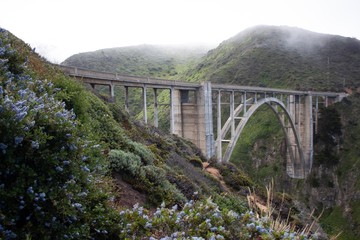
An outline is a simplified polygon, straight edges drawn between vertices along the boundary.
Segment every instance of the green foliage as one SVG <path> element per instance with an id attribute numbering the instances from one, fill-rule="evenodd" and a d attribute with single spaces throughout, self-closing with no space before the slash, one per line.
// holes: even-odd
<path id="1" fill-rule="evenodd" d="M 55 86 L 61 89 L 57 95 L 57 99 L 65 102 L 67 110 L 73 109 L 77 114 L 80 118 L 80 120 L 84 122 L 89 120 L 88 117 L 89 117 L 87 113 L 91 107 L 90 102 L 86 100 L 88 97 L 83 86 L 77 82 L 63 76 L 58 76 L 55 80 Z"/>
<path id="2" fill-rule="evenodd" d="M 281 126 L 272 110 L 270 110 L 266 105 L 258 109 L 249 120 L 244 129 L 238 142 L 235 147 L 232 155 L 230 161 L 234 164 L 242 169 L 255 181 L 262 184 L 265 181 L 270 181 L 272 177 L 281 175 L 286 172 L 283 166 L 285 161 L 281 156 L 282 152 L 280 151 L 284 136 Z M 270 155 L 276 161 L 269 161 L 268 159 Z"/>
<path id="3" fill-rule="evenodd" d="M 189 162 L 195 167 L 203 168 L 201 167 L 203 167 L 202 160 L 198 157 L 196 156 L 191 158 L 190 157 Z"/>
<path id="4" fill-rule="evenodd" d="M 321 224 L 324 229 L 329 235 L 333 235 L 334 236 L 340 233 L 342 234 L 336 239 L 344 240 L 351 239 L 357 239 L 357 237 L 351 229 L 351 227 L 349 224 L 349 219 L 345 216 L 341 207 L 337 206 L 332 209 L 331 209 L 324 213 L 324 215 L 322 218 Z"/>
<path id="5" fill-rule="evenodd" d="M 110 166 L 113 170 L 121 172 L 121 171 L 125 171 L 132 175 L 132 176 L 136 176 L 140 174 L 141 161 L 140 157 L 131 152 L 125 152 L 121 150 L 111 150 L 109 154 L 109 156 Z"/>
<path id="6" fill-rule="evenodd" d="M 239 213 L 245 212 L 249 209 L 248 208 L 247 202 L 246 202 L 237 195 L 236 195 L 229 193 L 223 193 L 221 194 L 216 194 L 214 198 L 214 202 L 222 209 L 232 210 Z"/>
<path id="7" fill-rule="evenodd" d="M 112 209 L 107 205 L 108 195 L 98 186 L 106 181 L 101 175 L 106 172 L 106 165 L 98 147 L 76 119 L 74 112 L 65 108 L 65 103 L 56 100 L 59 89 L 55 89 L 51 81 L 43 80 L 35 80 L 25 73 L 26 63 L 19 63 L 22 59 L 12 47 L 12 36 L 6 31 L 0 28 L 0 158 L 0 238 L 5 239 L 17 238 L 24 239 L 28 236 L 35 238 L 41 238 L 46 237 L 55 239 L 72 238 L 103 238 L 110 232 L 99 232 L 95 230 L 105 225 L 99 220 L 112 221 Z"/>
<path id="8" fill-rule="evenodd" d="M 359 87 L 360 51 L 360 40 L 311 32 L 297 28 L 268 26 L 258 26 L 248 29 L 223 42 L 216 48 L 212 50 L 197 64 L 192 65 L 181 78 L 193 81 L 210 81 L 220 83 L 228 83 L 244 85 L 310 90 L 343 90 L 345 86 Z"/>
<path id="9" fill-rule="evenodd" d="M 230 163 L 216 164 L 211 163 L 213 164 L 211 165 L 215 165 L 215 168 L 219 169 L 220 173 L 223 178 L 224 181 L 227 185 L 228 186 L 232 187 L 235 191 L 243 190 L 244 187 L 252 187 L 255 185 L 254 183 L 247 175 L 234 165 Z"/>
<path id="10" fill-rule="evenodd" d="M 142 45 L 138 46 L 107 49 L 98 50 L 93 52 L 82 53 L 74 55 L 65 60 L 63 64 L 67 65 L 81 67 L 101 71 L 105 71 L 116 72 L 121 74 L 130 75 L 152 77 L 173 78 L 185 69 L 187 65 L 194 62 L 206 53 L 207 48 L 202 46 L 194 47 L 167 46 L 169 47 L 150 45 Z"/>
<path id="11" fill-rule="evenodd" d="M 318 132 L 316 136 L 316 140 L 323 143 L 326 147 L 324 148 L 330 148 L 335 146 L 340 143 L 339 142 L 339 137 L 340 137 L 342 133 L 341 131 L 342 127 L 340 119 L 340 115 L 336 108 L 332 106 L 331 106 L 327 108 L 321 108 L 319 112 L 318 127 Z"/>
<path id="12" fill-rule="evenodd" d="M 150 203 L 154 204 L 158 204 L 163 201 L 171 204 L 184 202 L 186 200 L 180 191 L 166 179 L 166 171 L 162 168 L 153 165 L 153 161 L 151 160 L 145 161 L 147 162 L 142 161 L 140 156 L 135 154 L 132 152 L 125 152 L 121 150 L 111 150 L 109 154 L 110 166 L 112 170 L 123 174 L 127 174 L 137 181 L 135 185 L 140 189 L 148 194 L 148 199 Z M 140 149 L 146 150 L 139 144 L 134 144 Z"/>
<path id="13" fill-rule="evenodd" d="M 120 236 L 121 239 L 136 239 L 146 237 L 153 239 L 250 239 L 313 239 L 312 235 L 308 236 L 304 233 L 298 233 L 293 231 L 289 231 L 287 228 L 279 229 L 272 228 L 272 219 L 267 217 L 257 216 L 251 211 L 244 212 L 240 215 L 232 210 L 222 209 L 210 199 L 199 201 L 187 201 L 183 207 L 175 205 L 171 208 L 165 208 L 164 204 L 159 207 L 154 214 L 150 214 L 149 211 L 138 205 L 134 205 L 133 209 L 128 209 L 120 212 L 121 217 L 120 222 L 122 230 Z"/>
<path id="14" fill-rule="evenodd" d="M 142 161 L 145 165 L 152 165 L 154 161 L 155 156 L 154 155 L 149 149 L 142 144 L 137 142 L 132 142 L 132 141 L 128 143 L 129 147 L 129 150 L 140 157 Z"/>

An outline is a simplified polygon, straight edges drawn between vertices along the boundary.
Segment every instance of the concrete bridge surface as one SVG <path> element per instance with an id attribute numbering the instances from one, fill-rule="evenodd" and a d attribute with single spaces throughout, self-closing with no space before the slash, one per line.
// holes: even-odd
<path id="1" fill-rule="evenodd" d="M 257 109 L 263 105 L 270 107 L 277 117 L 282 127 L 286 141 L 287 151 L 287 165 L 286 170 L 288 175 L 293 178 L 305 178 L 310 173 L 313 159 L 313 134 L 316 132 L 320 106 L 327 106 L 342 99 L 346 95 L 343 93 L 302 91 L 221 84 L 214 84 L 209 82 L 197 83 L 122 75 L 114 73 L 102 72 L 60 65 L 60 67 L 64 73 L 92 86 L 99 85 L 109 86 L 110 97 L 115 97 L 114 89 L 116 85 L 125 87 L 125 110 L 129 110 L 129 88 L 142 88 L 142 94 L 144 122 L 148 124 L 147 113 L 147 89 L 153 89 L 153 96 L 154 126 L 158 127 L 158 89 L 164 89 L 169 90 L 170 98 L 170 132 L 190 140 L 199 147 L 208 158 L 215 157 L 221 162 L 228 162 L 236 144 L 247 122 Z"/>

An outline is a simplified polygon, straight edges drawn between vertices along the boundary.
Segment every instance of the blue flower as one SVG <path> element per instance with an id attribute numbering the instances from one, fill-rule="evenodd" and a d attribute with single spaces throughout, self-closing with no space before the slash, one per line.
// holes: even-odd
<path id="1" fill-rule="evenodd" d="M 72 204 L 72 206 L 79 210 L 81 210 L 82 206 L 83 205 L 79 203 L 76 203 Z"/>
<path id="2" fill-rule="evenodd" d="M 17 238 L 17 235 L 13 232 L 10 230 L 5 230 L 4 234 L 5 232 L 5 239 L 13 239 Z"/>
<path id="3" fill-rule="evenodd" d="M 1 149 L 4 154 L 6 153 L 6 150 L 8 146 L 6 144 L 2 143 L 0 143 L 0 151 Z"/>
<path id="4" fill-rule="evenodd" d="M 39 149 L 39 143 L 36 141 L 32 141 L 31 144 L 32 149 Z"/>
<path id="5" fill-rule="evenodd" d="M 30 186 L 27 190 L 28 193 L 30 194 L 34 194 L 34 191 L 32 186 Z"/>
<path id="6" fill-rule="evenodd" d="M 87 166 L 83 166 L 82 169 L 82 170 L 86 172 L 90 172 L 90 170 Z"/>
<path id="7" fill-rule="evenodd" d="M 246 225 L 247 227 L 247 228 L 251 229 L 255 228 L 255 224 L 254 223 L 250 223 Z"/>
<path id="8" fill-rule="evenodd" d="M 58 166 L 54 169 L 58 172 L 62 172 L 63 170 L 63 168 L 59 166 Z"/>
<path id="9" fill-rule="evenodd" d="M 18 93 L 22 99 L 24 98 L 27 92 L 27 89 L 23 90 L 25 89 L 20 89 L 18 92 Z"/>
<path id="10" fill-rule="evenodd" d="M 15 139 L 15 145 L 18 145 L 23 141 L 23 137 L 21 136 L 16 136 Z"/>
<path id="11" fill-rule="evenodd" d="M 22 111 L 24 112 L 20 112 L 15 115 L 15 120 L 20 122 L 22 120 L 26 117 L 27 113 L 27 111 Z"/>

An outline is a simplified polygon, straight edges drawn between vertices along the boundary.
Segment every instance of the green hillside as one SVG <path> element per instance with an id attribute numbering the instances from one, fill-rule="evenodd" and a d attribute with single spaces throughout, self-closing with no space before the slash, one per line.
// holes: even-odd
<path id="1" fill-rule="evenodd" d="M 62 64 L 72 66 L 82 67 L 100 71 L 105 71 L 116 72 L 121 74 L 130 75 L 152 77 L 172 78 L 183 71 L 187 64 L 193 63 L 207 53 L 208 48 L 201 46 L 168 46 L 146 45 L 135 46 L 104 49 L 92 52 L 80 53 L 72 56 L 65 60 Z"/>
<path id="2" fill-rule="evenodd" d="M 356 136 L 360 135 L 357 127 L 360 123 L 357 112 L 359 107 L 359 96 L 357 92 L 342 102 L 328 109 L 323 109 L 321 115 L 321 130 L 315 137 L 314 165 L 311 175 L 305 181 L 291 180 L 285 175 L 284 158 L 284 140 L 275 116 L 269 109 L 262 108 L 251 118 L 242 135 L 231 158 L 231 162 L 239 166 L 257 182 L 267 182 L 274 178 L 277 190 L 287 192 L 312 208 L 319 214 L 324 210 L 322 221 L 324 227 L 329 233 L 334 234 L 343 231 L 339 239 L 358 239 L 360 235 L 358 231 L 359 221 L 359 201 L 356 195 L 360 193 L 360 177 L 356 171 L 359 161 L 358 140 Z M 354 92 L 360 85 L 360 41 L 356 39 L 316 33 L 297 28 L 283 27 L 257 26 L 244 31 L 220 44 L 217 48 L 212 50 L 195 66 L 189 69 L 183 77 L 191 81 L 201 81 L 206 80 L 214 82 L 305 90 L 342 91 Z"/>
<path id="3" fill-rule="evenodd" d="M 345 87 L 358 87 L 360 83 L 360 41 L 352 38 L 316 33 L 301 29 L 288 27 L 257 26 L 246 30 L 223 42 L 216 48 L 208 52 L 199 64 L 190 69 L 183 78 L 193 81 L 206 81 L 257 86 L 286 88 L 306 90 L 341 90 Z"/>

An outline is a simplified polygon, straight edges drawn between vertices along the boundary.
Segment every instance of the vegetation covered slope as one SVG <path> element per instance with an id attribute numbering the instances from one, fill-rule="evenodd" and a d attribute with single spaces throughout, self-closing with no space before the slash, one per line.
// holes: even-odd
<path id="1" fill-rule="evenodd" d="M 82 67 L 94 70 L 116 72 L 121 74 L 130 75 L 152 77 L 170 78 L 178 74 L 183 71 L 187 64 L 194 62 L 205 54 L 208 49 L 206 47 L 198 46 L 168 46 L 146 45 L 141 45 L 137 46 L 113 48 L 99 50 L 92 52 L 80 53 L 72 56 L 65 60 L 62 64 L 72 66 Z"/>
<path id="2" fill-rule="evenodd" d="M 217 48 L 210 51 L 203 58 L 183 72 L 179 72 L 174 78 L 192 81 L 209 81 L 223 83 L 308 90 L 341 91 L 345 89 L 358 89 L 360 81 L 360 43 L 357 39 L 311 32 L 302 29 L 285 27 L 258 26 L 246 30 L 220 44 Z M 356 239 L 360 236 L 356 231 L 359 225 L 359 204 L 357 196 L 359 188 L 357 173 L 353 171 L 349 172 L 345 169 L 356 169 L 359 159 L 356 136 L 360 135 L 356 127 L 360 124 L 356 114 L 358 107 L 358 95 L 353 94 L 345 105 L 336 105 L 335 111 L 342 120 L 342 132 L 341 136 L 324 133 L 325 138 L 339 139 L 340 145 L 324 147 L 324 142 L 317 141 L 315 156 L 315 163 L 312 174 L 306 181 L 291 181 L 284 173 L 284 143 L 276 123 L 276 119 L 272 112 L 262 109 L 250 120 L 232 157 L 232 162 L 243 166 L 246 171 L 258 182 L 267 181 L 275 176 L 278 190 L 283 190 L 297 196 L 305 203 L 321 212 L 322 208 L 326 209 L 323 219 L 325 228 L 331 233 L 344 232 L 340 238 L 345 239 Z M 328 154 L 324 154 L 326 147 Z M 90 68 L 89 64 L 83 67 Z M 114 71 L 117 69 L 108 69 Z"/>
<path id="3" fill-rule="evenodd" d="M 255 179 L 260 182 L 274 178 L 279 191 L 283 190 L 297 197 L 304 203 L 320 212 L 325 209 L 322 220 L 324 226 L 329 233 L 343 232 L 339 239 L 358 239 L 360 235 L 358 231 L 359 221 L 359 177 L 356 171 L 359 160 L 357 137 L 360 133 L 357 128 L 360 123 L 358 118 L 359 98 L 358 94 L 354 94 L 341 103 L 331 108 L 322 110 L 318 134 L 316 136 L 314 162 L 312 173 L 306 181 L 289 180 L 284 172 L 284 142 L 275 117 L 271 111 L 263 109 L 255 114 L 249 122 L 236 148 L 231 161 L 241 167 Z M 187 72 L 187 78 L 193 80 L 207 79 L 215 82 L 308 90 L 321 90 L 342 91 L 346 88 L 357 89 L 360 83 L 360 42 L 356 39 L 315 33 L 295 28 L 262 26 L 249 29 L 224 42 L 217 48 L 209 52 L 197 66 Z"/>
<path id="4" fill-rule="evenodd" d="M 31 51 L 28 46 L 5 30 L 0 28 L 0 157 L 0 239 L 48 238 L 53 239 L 114 239 L 154 237 L 180 237 L 187 238 L 196 237 L 226 239 L 243 239 L 261 237 L 273 238 L 277 237 L 292 238 L 296 235 L 300 238 L 303 234 L 296 234 L 287 226 L 275 229 L 271 217 L 261 218 L 248 210 L 236 191 L 254 185 L 235 166 L 223 167 L 223 172 L 227 171 L 225 182 L 229 179 L 238 184 L 226 188 L 217 180 L 202 171 L 202 157 L 198 149 L 180 138 L 163 134 L 159 131 L 132 121 L 115 105 L 105 103 L 78 83 L 64 75 Z M 135 193 L 145 196 L 144 204 L 151 208 L 158 206 L 157 212 L 153 213 L 136 204 L 132 209 L 117 210 L 126 207 L 123 203 L 121 195 L 129 195 Z M 235 211 L 245 213 L 240 216 Z M 210 196 L 214 199 L 203 200 Z M 171 209 L 165 207 L 173 205 Z"/>
<path id="5" fill-rule="evenodd" d="M 232 157 L 232 162 L 242 166 L 256 181 L 262 182 L 274 178 L 279 191 L 283 190 L 297 197 L 314 209 L 318 209 L 318 213 L 325 209 L 322 220 L 327 231 L 333 233 L 343 231 L 339 239 L 358 239 L 359 213 L 359 201 L 357 195 L 359 191 L 359 176 L 351 169 L 356 169 L 359 159 L 356 135 L 360 134 L 357 128 L 359 122 L 357 115 L 359 94 L 353 94 L 342 103 L 332 108 L 322 110 L 320 121 L 320 127 L 316 140 L 313 172 L 306 181 L 296 181 L 288 179 L 284 172 L 284 142 L 275 117 L 271 111 L 262 109 L 253 116 L 245 129 Z M 316 33 L 296 28 L 282 27 L 258 26 L 242 32 L 232 38 L 221 43 L 216 49 L 209 51 L 199 64 L 188 71 L 184 78 L 194 81 L 209 80 L 215 82 L 259 86 L 298 89 L 302 90 L 343 91 L 350 88 L 352 93 L 358 89 L 360 82 L 360 41 L 356 39 Z"/>
<path id="6" fill-rule="evenodd" d="M 360 41 L 356 39 L 324 34 L 316 33 L 301 29 L 288 27 L 257 26 L 246 30 L 223 42 L 216 48 L 208 52 L 199 64 L 190 70 L 184 77 L 193 81 L 207 81 L 257 86 L 274 87 L 310 90 L 335 90 L 342 89 L 346 86 L 359 86 L 360 78 Z"/>

